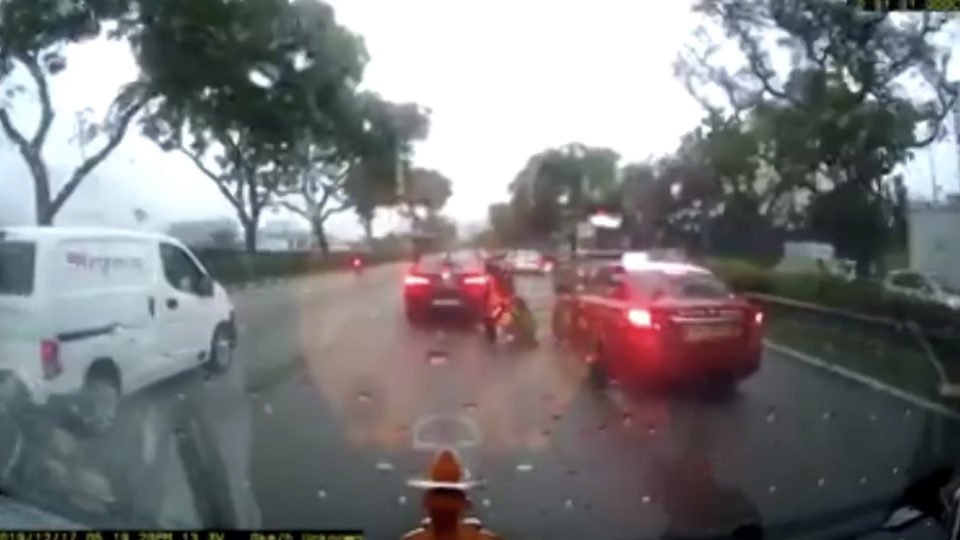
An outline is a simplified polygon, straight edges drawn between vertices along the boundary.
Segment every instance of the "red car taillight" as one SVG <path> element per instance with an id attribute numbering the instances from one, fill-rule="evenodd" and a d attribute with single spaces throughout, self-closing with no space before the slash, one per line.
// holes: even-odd
<path id="1" fill-rule="evenodd" d="M 362 264 L 361 263 L 360 259 L 356 259 L 356 258 L 352 260 L 352 264 L 354 267 L 358 267 Z"/>
<path id="2" fill-rule="evenodd" d="M 651 312 L 645 309 L 630 309 L 627 313 L 627 318 L 631 325 L 640 328 L 653 328 L 653 318 Z"/>
<path id="3" fill-rule="evenodd" d="M 60 360 L 60 353 L 59 342 L 52 340 L 43 340 L 40 345 L 40 349 L 41 365 L 44 378 L 49 380 L 54 378 L 61 374 L 63 370 Z"/>
<path id="4" fill-rule="evenodd" d="M 409 274 L 404 277 L 404 284 L 407 286 L 412 286 L 429 285 L 430 281 L 428 278 L 421 276 Z"/>

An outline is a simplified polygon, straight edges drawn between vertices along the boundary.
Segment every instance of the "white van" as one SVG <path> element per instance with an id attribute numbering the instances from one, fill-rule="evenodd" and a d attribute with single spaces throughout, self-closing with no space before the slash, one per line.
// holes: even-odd
<path id="1" fill-rule="evenodd" d="M 180 241 L 164 235 L 120 230 L 65 227 L 0 227 L 0 379 L 25 392 L 34 405 L 66 406 L 86 428 L 98 432 L 111 426 L 122 396 L 203 364 L 220 373 L 230 367 L 236 340 L 233 307 L 224 289 L 211 278 L 198 259 Z"/>

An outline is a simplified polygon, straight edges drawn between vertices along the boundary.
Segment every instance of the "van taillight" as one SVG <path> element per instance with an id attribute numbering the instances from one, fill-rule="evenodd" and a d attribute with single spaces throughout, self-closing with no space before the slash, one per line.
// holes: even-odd
<path id="1" fill-rule="evenodd" d="M 633 326 L 641 328 L 653 328 L 653 323 L 651 312 L 645 309 L 630 309 L 627 313 L 627 319 Z"/>
<path id="2" fill-rule="evenodd" d="M 43 340 L 40 346 L 41 364 L 44 378 L 49 380 L 54 378 L 61 374 L 63 370 L 60 360 L 60 353 L 59 342 L 52 340 Z"/>

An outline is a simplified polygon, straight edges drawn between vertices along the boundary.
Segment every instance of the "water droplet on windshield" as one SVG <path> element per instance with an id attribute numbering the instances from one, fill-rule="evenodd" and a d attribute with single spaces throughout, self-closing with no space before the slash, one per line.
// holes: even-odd
<path id="1" fill-rule="evenodd" d="M 273 415 L 273 410 L 272 406 L 268 403 L 263 406 L 263 410 L 265 414 L 269 415 Z"/>
<path id="2" fill-rule="evenodd" d="M 368 392 L 362 391 L 357 393 L 357 400 L 361 402 L 362 403 L 368 403 L 372 400 L 372 396 Z"/>
<path id="3" fill-rule="evenodd" d="M 651 497 L 647 495 L 643 495 L 645 496 L 642 496 L 641 501 L 643 504 L 649 504 L 651 501 Z"/>
<path id="4" fill-rule="evenodd" d="M 775 493 L 777 489 L 776 486 L 772 485 L 768 487 L 768 493 L 773 494 Z"/>
<path id="5" fill-rule="evenodd" d="M 546 402 L 549 402 L 553 400 L 554 399 L 554 395 L 550 393 L 549 393 L 542 395 L 542 400 Z"/>
<path id="6" fill-rule="evenodd" d="M 630 427 L 632 424 L 633 419 L 632 418 L 632 414 L 628 412 L 626 412 L 622 414 L 622 422 L 625 428 L 626 427 Z"/>
<path id="7" fill-rule="evenodd" d="M 381 461 L 376 464 L 376 466 L 377 470 L 384 471 L 388 471 L 393 470 L 394 466 L 390 463 L 385 461 Z"/>
<path id="8" fill-rule="evenodd" d="M 468 413 L 472 413 L 476 411 L 478 409 L 478 405 L 476 403 L 470 402 L 466 402 L 468 403 L 464 403 L 463 407 Z"/>
<path id="9" fill-rule="evenodd" d="M 602 423 L 598 426 L 598 430 L 601 431 L 605 431 L 607 427 L 607 425 L 606 423 Z"/>
<path id="10" fill-rule="evenodd" d="M 177 399 L 181 401 L 184 401 L 186 398 L 185 394 L 181 392 L 177 394 Z"/>
<path id="11" fill-rule="evenodd" d="M 769 407 L 767 411 L 766 418 L 766 422 L 768 423 L 772 423 L 775 421 L 776 417 L 776 411 L 775 407 Z"/>
<path id="12" fill-rule="evenodd" d="M 893 475 L 898 475 L 900 471 L 901 470 L 897 467 L 893 467 L 891 471 Z"/>
<path id="13" fill-rule="evenodd" d="M 909 409 L 909 408 L 905 410 L 904 415 L 906 417 L 910 417 L 912 414 L 912 409 Z"/>
<path id="14" fill-rule="evenodd" d="M 407 501 L 407 497 L 403 495 L 402 495 L 398 497 L 398 503 L 401 505 L 405 505 Z"/>
<path id="15" fill-rule="evenodd" d="M 428 362 L 431 367 L 439 367 L 447 364 L 448 358 L 446 354 L 440 351 L 429 351 L 427 355 Z"/>
<path id="16" fill-rule="evenodd" d="M 557 413 L 552 415 L 552 420 L 555 421 L 560 421 L 562 418 L 562 414 Z"/>
<path id="17" fill-rule="evenodd" d="M 317 491 L 317 498 L 323 499 L 327 497 L 327 492 L 324 490 L 321 489 Z"/>
<path id="18" fill-rule="evenodd" d="M 819 487 L 823 487 L 825 484 L 825 478 L 821 477 L 817 480 L 817 486 Z"/>
<path id="19" fill-rule="evenodd" d="M 567 475 L 570 476 L 574 476 L 578 474 L 577 470 L 575 469 L 570 469 L 567 471 Z"/>
<path id="20" fill-rule="evenodd" d="M 651 424 L 649 424 L 647 428 L 647 431 L 649 435 L 655 435 L 657 431 L 657 429 L 655 425 Z"/>
<path id="21" fill-rule="evenodd" d="M 865 477 L 860 477 L 859 482 L 861 485 L 866 484 L 867 480 L 867 478 Z"/>
<path id="22" fill-rule="evenodd" d="M 531 464 L 526 463 L 522 464 L 518 464 L 515 469 L 519 472 L 529 472 L 533 470 L 533 465 Z"/>
<path id="23" fill-rule="evenodd" d="M 822 414 L 822 418 L 825 422 L 830 420 L 834 417 L 834 413 L 831 411 L 827 411 L 829 412 L 825 412 Z"/>
<path id="24" fill-rule="evenodd" d="M 573 500 L 571 499 L 566 499 L 564 503 L 565 508 L 567 508 L 568 509 L 573 507 Z"/>
<path id="25" fill-rule="evenodd" d="M 870 414 L 869 419 L 872 422 L 876 422 L 877 418 L 875 414 Z"/>
<path id="26" fill-rule="evenodd" d="M 544 429 L 540 431 L 542 437 L 549 438 L 552 434 L 552 433 L 550 429 Z"/>
<path id="27" fill-rule="evenodd" d="M 487 507 L 489 507 L 491 504 L 491 500 L 486 498 L 481 501 L 482 506 Z"/>

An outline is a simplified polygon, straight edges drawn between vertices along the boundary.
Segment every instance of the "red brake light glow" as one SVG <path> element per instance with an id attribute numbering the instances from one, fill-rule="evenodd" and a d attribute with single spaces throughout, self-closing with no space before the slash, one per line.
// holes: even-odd
<path id="1" fill-rule="evenodd" d="M 59 342 L 52 340 L 43 340 L 40 345 L 41 361 L 42 371 L 45 379 L 52 379 L 61 374 L 63 370 L 59 355 Z"/>
<path id="2" fill-rule="evenodd" d="M 424 285 L 428 285 L 430 282 L 428 278 L 422 276 L 412 275 L 406 275 L 404 279 L 405 285 L 409 286 Z"/>
<path id="3" fill-rule="evenodd" d="M 764 319 L 764 315 L 763 312 L 757 311 L 754 315 L 754 320 L 755 324 L 759 325 L 763 323 Z"/>
<path id="4" fill-rule="evenodd" d="M 634 326 L 642 328 L 649 328 L 653 326 L 652 316 L 649 310 L 642 309 L 630 309 L 627 313 L 627 320 Z"/>
<path id="5" fill-rule="evenodd" d="M 485 275 L 479 275 L 477 276 L 471 276 L 464 278 L 464 283 L 470 285 L 485 285 L 488 281 L 488 277 Z"/>

